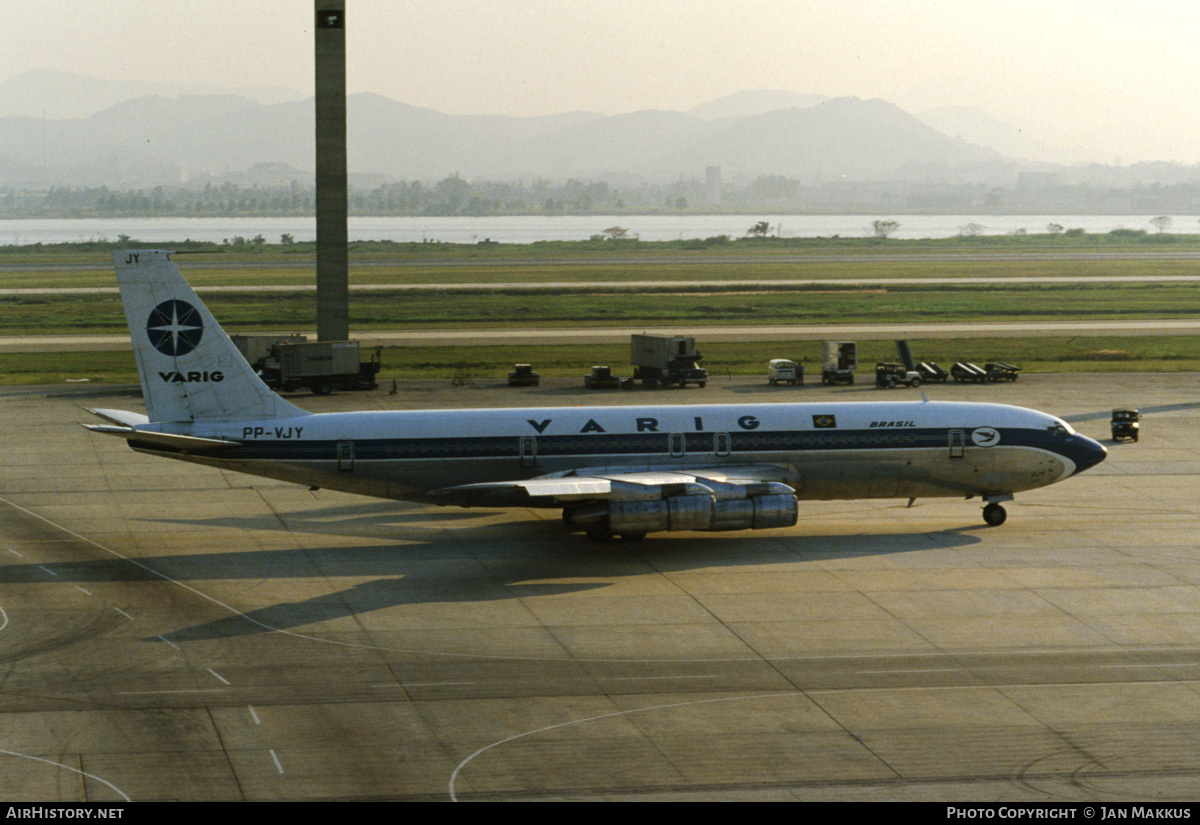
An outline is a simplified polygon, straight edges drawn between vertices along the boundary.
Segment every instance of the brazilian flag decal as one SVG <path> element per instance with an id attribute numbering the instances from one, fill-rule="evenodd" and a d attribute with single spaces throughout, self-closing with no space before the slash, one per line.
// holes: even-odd
<path id="1" fill-rule="evenodd" d="M 818 429 L 825 428 L 837 428 L 836 419 L 835 415 L 813 415 L 813 426 Z"/>

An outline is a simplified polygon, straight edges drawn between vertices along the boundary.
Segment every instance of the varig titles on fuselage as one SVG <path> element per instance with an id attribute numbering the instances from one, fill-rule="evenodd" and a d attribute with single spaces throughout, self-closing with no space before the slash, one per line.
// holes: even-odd
<path id="1" fill-rule="evenodd" d="M 655 433 L 662 432 L 660 419 L 653 417 L 634 417 L 635 433 Z M 540 435 L 547 434 L 556 419 L 549 418 L 544 420 L 526 419 L 527 423 Z M 737 426 L 744 430 L 756 430 L 761 423 L 754 415 L 744 415 L 737 418 Z M 580 433 L 605 433 L 609 431 L 593 418 L 588 418 L 587 422 L 577 431 Z M 693 416 L 692 426 L 696 432 L 705 432 L 704 416 Z"/>

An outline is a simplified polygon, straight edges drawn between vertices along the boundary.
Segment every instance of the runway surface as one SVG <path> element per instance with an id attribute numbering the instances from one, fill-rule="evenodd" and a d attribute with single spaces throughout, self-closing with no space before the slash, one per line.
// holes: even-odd
<path id="1" fill-rule="evenodd" d="M 641 542 L 597 544 L 563 532 L 557 512 L 440 509 L 318 491 L 134 454 L 123 441 L 85 432 L 86 407 L 141 408 L 133 387 L 4 388 L 0 398 L 0 796 L 11 801 L 428 799 L 1017 800 L 1194 800 L 1200 783 L 1200 499 L 1200 376 L 1024 376 L 1016 384 L 925 386 L 930 399 L 995 400 L 1056 412 L 1107 443 L 1107 410 L 1130 403 L 1147 413 L 1140 443 L 1112 445 L 1105 464 L 1063 484 L 1018 496 L 1003 527 L 985 528 L 977 501 L 804 502 L 795 528 L 725 534 L 658 533 Z M 432 382 L 402 386 L 403 391 L 295 399 L 313 410 L 653 402 L 663 395 L 639 391 L 586 394 L 571 381 L 522 390 Z M 671 403 L 915 399 L 917 393 L 863 387 L 776 389 L 745 377 L 669 394 Z"/>

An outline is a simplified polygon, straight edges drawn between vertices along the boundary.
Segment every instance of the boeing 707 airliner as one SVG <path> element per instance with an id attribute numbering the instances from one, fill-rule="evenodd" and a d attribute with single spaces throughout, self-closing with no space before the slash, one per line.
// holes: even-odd
<path id="1" fill-rule="evenodd" d="M 566 527 L 595 539 L 638 539 L 659 531 L 720 531 L 790 527 L 797 523 L 801 500 L 952 497 L 982 500 L 985 523 L 998 526 L 1007 519 L 1003 504 L 1018 493 L 1062 481 L 1102 462 L 1107 450 L 1051 414 L 1002 404 L 922 401 L 837 402 L 664 406 L 557 407 L 308 413 L 279 396 L 260 380 L 163 250 L 114 252 L 114 261 L 145 400 L 145 414 L 116 410 L 92 410 L 109 423 L 89 429 L 124 438 L 139 452 L 317 487 L 380 497 L 446 505 L 561 508 Z"/>

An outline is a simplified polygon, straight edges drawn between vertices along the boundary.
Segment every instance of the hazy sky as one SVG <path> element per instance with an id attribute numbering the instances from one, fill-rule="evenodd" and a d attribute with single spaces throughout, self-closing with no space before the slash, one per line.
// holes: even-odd
<path id="1" fill-rule="evenodd" d="M 650 108 L 682 110 L 743 89 L 782 89 L 804 93 L 884 98 L 914 112 L 936 105 L 981 107 L 1042 140 L 1064 146 L 1087 146 L 1105 160 L 1167 159 L 1200 163 L 1200 2 L 1135 3 L 1100 0 L 828 0 L 346 0 L 349 92 L 368 91 L 450 113 L 550 114 L 574 109 L 618 113 Z M 120 79 L 163 79 L 223 85 L 281 85 L 312 93 L 312 0 L 41 0 L 6 4 L 0 44 L 0 81 L 35 67 Z"/>

